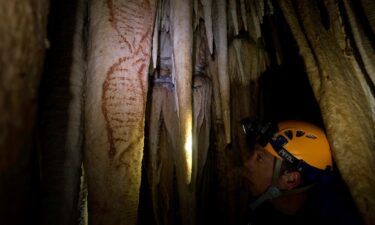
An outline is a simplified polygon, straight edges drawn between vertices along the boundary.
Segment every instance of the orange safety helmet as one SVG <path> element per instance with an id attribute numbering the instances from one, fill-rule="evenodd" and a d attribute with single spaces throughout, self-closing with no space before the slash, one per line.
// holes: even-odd
<path id="1" fill-rule="evenodd" d="M 284 141 L 282 148 L 284 149 L 293 156 L 297 159 L 303 161 L 309 165 L 322 170 L 326 170 L 328 168 L 332 168 L 332 159 L 330 147 L 326 136 L 323 130 L 320 128 L 307 122 L 290 120 L 278 123 L 278 131 L 274 134 L 274 138 L 282 138 Z M 277 151 L 270 142 L 268 142 L 264 149 L 279 159 L 284 159 L 279 155 L 281 151 Z"/>
<path id="2" fill-rule="evenodd" d="M 313 187 L 317 183 L 326 184 L 332 181 L 331 175 L 333 163 L 329 144 L 326 136 L 323 130 L 316 126 L 306 122 L 290 120 L 278 123 L 277 125 L 269 122 L 264 124 L 249 118 L 242 119 L 242 127 L 249 143 L 253 144 L 254 139 L 259 144 L 268 152 L 280 160 L 275 160 L 274 169 L 272 177 L 272 183 L 264 193 L 250 203 L 249 207 L 253 210 L 265 201 L 271 199 L 277 198 L 277 197 L 294 193 L 299 193 L 307 190 Z M 278 188 L 277 183 L 281 170 L 283 160 L 289 163 L 299 171 L 305 172 L 306 176 L 307 186 L 302 186 L 291 190 L 283 191 Z"/>

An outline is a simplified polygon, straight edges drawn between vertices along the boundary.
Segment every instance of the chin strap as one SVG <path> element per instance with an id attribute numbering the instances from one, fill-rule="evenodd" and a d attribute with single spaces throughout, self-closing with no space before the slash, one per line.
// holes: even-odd
<path id="1" fill-rule="evenodd" d="M 250 209 L 254 211 L 256 208 L 264 202 L 268 200 L 273 199 L 277 197 L 281 196 L 282 192 L 281 193 L 280 189 L 275 186 L 270 186 L 267 190 L 266 192 L 265 192 L 249 204 Z"/>
<path id="2" fill-rule="evenodd" d="M 277 187 L 277 181 L 280 175 L 282 160 L 279 159 L 275 157 L 273 174 L 271 186 L 269 186 L 267 190 L 262 194 L 250 203 L 249 206 L 251 210 L 254 210 L 260 205 L 264 202 L 268 200 L 276 198 L 282 195 L 282 194 L 281 190 Z"/>
<path id="3" fill-rule="evenodd" d="M 273 175 L 271 184 L 266 191 L 257 198 L 251 202 L 250 202 L 249 206 L 252 211 L 253 211 L 260 205 L 264 202 L 281 196 L 285 196 L 287 195 L 300 193 L 305 191 L 315 186 L 317 184 L 315 183 L 302 187 L 287 191 L 281 191 L 277 186 L 277 182 L 280 175 L 281 170 L 282 160 L 275 158 Z"/>

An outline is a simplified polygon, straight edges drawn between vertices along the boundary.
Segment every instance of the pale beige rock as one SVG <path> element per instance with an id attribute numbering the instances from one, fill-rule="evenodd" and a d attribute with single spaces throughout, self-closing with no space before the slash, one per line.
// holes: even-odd
<path id="1" fill-rule="evenodd" d="M 123 224 L 136 225 L 137 219 L 144 141 L 144 121 L 148 87 L 148 73 L 151 57 L 152 36 L 156 10 L 156 1 L 130 1 L 124 2 L 116 0 L 92 0 L 89 6 L 89 22 L 88 65 L 85 100 L 85 168 L 87 173 L 88 193 L 89 223 L 112 225 Z"/>

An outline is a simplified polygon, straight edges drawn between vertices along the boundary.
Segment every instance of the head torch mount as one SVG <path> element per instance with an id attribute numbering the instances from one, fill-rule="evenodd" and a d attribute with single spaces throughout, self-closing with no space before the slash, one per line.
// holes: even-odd
<path id="1" fill-rule="evenodd" d="M 273 137 L 278 130 L 278 129 L 277 125 L 271 122 L 263 123 L 256 119 L 255 119 L 246 118 L 242 120 L 242 127 L 245 134 L 249 142 L 250 141 L 255 141 L 264 147 Z"/>

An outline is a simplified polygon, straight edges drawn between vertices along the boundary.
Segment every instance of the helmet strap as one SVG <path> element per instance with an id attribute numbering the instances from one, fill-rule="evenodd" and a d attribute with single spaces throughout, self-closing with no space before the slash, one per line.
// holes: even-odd
<path id="1" fill-rule="evenodd" d="M 249 204 L 250 209 L 253 210 L 254 210 L 265 201 L 279 197 L 282 193 L 278 187 L 271 185 L 272 186 L 268 187 L 267 191 L 262 194 L 257 198 Z"/>
<path id="2" fill-rule="evenodd" d="M 306 191 L 310 189 L 316 185 L 316 183 L 311 184 L 303 187 L 290 190 L 286 191 L 282 191 L 277 187 L 277 183 L 280 176 L 282 163 L 283 162 L 282 160 L 275 157 L 273 174 L 272 178 L 272 182 L 270 186 L 268 187 L 266 191 L 253 201 L 249 204 L 250 210 L 254 210 L 264 202 L 281 196 L 286 196 L 288 195 L 300 193 Z"/>
<path id="3" fill-rule="evenodd" d="M 275 156 L 274 163 L 274 167 L 273 172 L 272 181 L 271 185 L 273 186 L 277 186 L 277 183 L 281 173 L 282 160 L 276 157 Z"/>
<path id="4" fill-rule="evenodd" d="M 281 190 L 277 187 L 277 182 L 280 175 L 282 160 L 279 159 L 275 157 L 274 163 L 274 167 L 273 172 L 271 185 L 268 187 L 266 191 L 253 201 L 249 204 L 250 209 L 253 210 L 254 210 L 260 205 L 264 202 L 268 200 L 276 198 L 282 195 L 282 194 Z"/>

